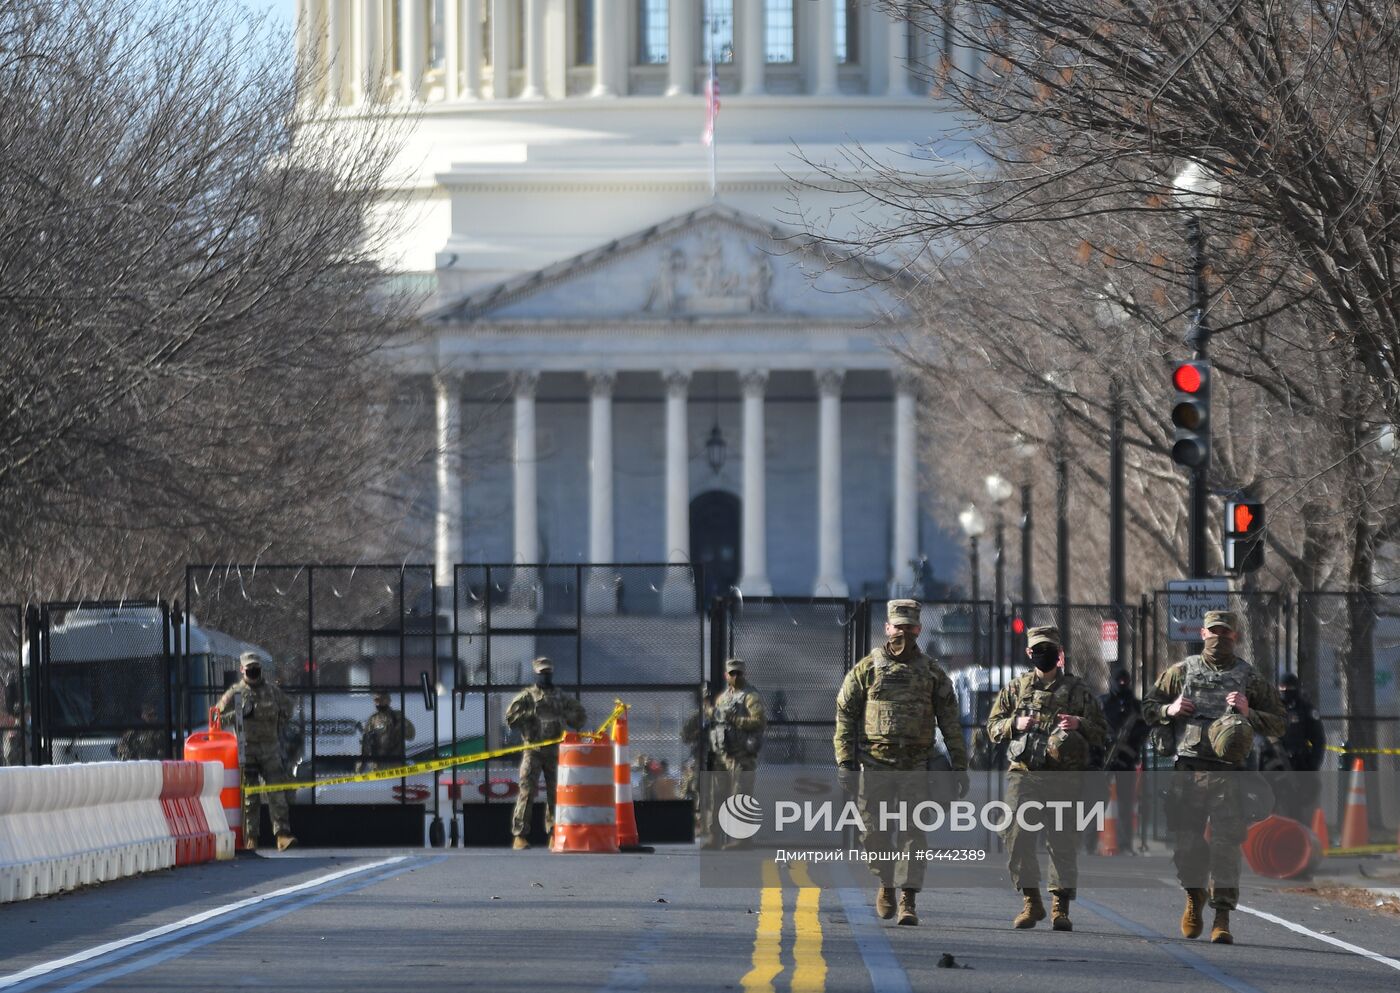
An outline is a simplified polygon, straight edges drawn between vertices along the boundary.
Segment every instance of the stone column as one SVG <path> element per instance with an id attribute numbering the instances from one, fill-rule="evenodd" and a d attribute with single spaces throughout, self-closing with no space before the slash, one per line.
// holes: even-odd
<path id="1" fill-rule="evenodd" d="M 490 40 L 492 56 L 492 99 L 503 100 L 509 98 L 512 51 L 510 31 L 511 27 L 512 7 L 510 0 L 490 0 L 491 6 L 490 29 Z"/>
<path id="2" fill-rule="evenodd" d="M 481 29 L 483 0 L 462 0 L 462 8 L 459 21 L 459 36 L 458 47 L 462 64 L 462 79 L 459 92 L 460 98 L 470 100 L 481 99 L 481 84 L 484 59 L 482 34 Z"/>
<path id="3" fill-rule="evenodd" d="M 594 563 L 613 563 L 616 559 L 614 541 L 613 403 L 616 375 L 613 371 L 589 373 L 590 395 L 590 525 L 589 560 Z M 590 569 L 584 592 L 585 609 L 591 613 L 613 612 L 617 605 L 616 575 L 612 569 Z"/>
<path id="4" fill-rule="evenodd" d="M 762 369 L 741 374 L 743 401 L 742 552 L 742 577 L 737 585 L 746 596 L 770 596 L 772 588 L 767 575 L 766 554 L 766 442 L 764 418 L 764 396 L 768 373 Z"/>
<path id="5" fill-rule="evenodd" d="M 525 22 L 523 26 L 524 33 L 525 80 L 520 99 L 527 100 L 543 99 L 545 95 L 545 0 L 524 0 Z M 599 0 L 594 1 L 601 7 Z"/>
<path id="6" fill-rule="evenodd" d="M 416 101 L 420 99 L 422 79 L 424 74 L 424 39 L 423 6 L 419 0 L 400 0 L 400 40 L 401 97 L 406 101 Z"/>
<path id="7" fill-rule="evenodd" d="M 692 374 L 686 371 L 668 371 L 663 376 L 665 387 L 665 427 L 666 563 L 686 564 L 690 563 L 689 516 L 688 385 Z M 694 586 L 688 579 L 683 582 L 668 574 L 662 588 L 662 609 L 668 613 L 684 613 L 694 609 Z"/>
<path id="8" fill-rule="evenodd" d="M 594 60 L 595 82 L 590 95 L 596 97 L 617 96 L 621 91 L 619 58 L 626 50 L 626 34 L 619 35 L 616 15 L 617 9 L 616 0 L 594 0 Z"/>
<path id="9" fill-rule="evenodd" d="M 514 562 L 533 564 L 539 560 L 536 425 L 535 397 L 540 374 L 534 372 L 520 372 L 513 377 L 514 409 Z"/>
<path id="10" fill-rule="evenodd" d="M 838 93 L 837 68 L 835 49 L 835 0 L 816 0 L 811 5 L 813 15 L 816 19 L 815 73 L 813 79 L 813 91 L 815 95 L 830 96 Z"/>
<path id="11" fill-rule="evenodd" d="M 295 33 L 297 62 L 299 66 L 304 66 L 310 69 L 314 64 L 317 57 L 315 11 L 313 0 L 297 0 Z"/>
<path id="12" fill-rule="evenodd" d="M 911 27 L 905 19 L 891 14 L 877 15 L 885 17 L 887 24 L 887 31 L 883 32 L 889 56 L 885 59 L 887 69 L 885 95 L 890 96 L 906 96 L 910 95 L 908 64 L 908 33 Z"/>
<path id="13" fill-rule="evenodd" d="M 765 87 L 766 53 L 765 22 L 765 4 L 760 2 L 740 4 L 741 29 L 737 34 L 738 53 L 741 65 L 741 81 L 740 94 L 746 96 L 763 94 Z"/>
<path id="14" fill-rule="evenodd" d="M 668 81 L 667 96 L 688 95 L 694 93 L 694 78 L 696 66 L 696 34 L 698 30 L 699 9 L 693 0 L 671 0 L 669 11 Z"/>
<path id="15" fill-rule="evenodd" d="M 916 381 L 913 375 L 902 370 L 894 372 L 893 433 L 893 488 L 891 574 L 891 594 L 904 594 L 911 590 L 915 581 L 912 563 L 917 553 L 918 484 L 916 401 Z"/>
<path id="16" fill-rule="evenodd" d="M 459 42 L 462 35 L 461 20 L 464 12 L 462 0 L 446 0 L 444 7 L 443 41 L 444 49 L 444 100 L 454 101 L 460 98 L 461 78 L 461 50 Z"/>
<path id="17" fill-rule="evenodd" d="M 462 559 L 461 393 L 464 379 L 460 373 L 443 371 L 434 376 L 436 419 L 436 475 L 437 491 L 435 557 L 437 582 L 446 603 L 439 603 L 439 610 L 451 611 L 451 590 L 454 584 L 454 566 Z"/>
<path id="18" fill-rule="evenodd" d="M 367 103 L 376 102 L 382 99 L 382 87 L 386 72 L 381 29 L 382 6 L 379 0 L 360 0 L 359 7 L 359 68 L 358 77 L 362 100 Z"/>
<path id="19" fill-rule="evenodd" d="M 326 14 L 327 104 L 333 106 L 343 103 L 345 99 L 346 65 L 346 52 L 345 38 L 347 31 L 347 17 L 349 10 L 345 4 L 336 0 L 329 0 Z"/>
<path id="20" fill-rule="evenodd" d="M 842 500 L 842 458 L 841 391 L 844 374 L 841 370 L 822 370 L 816 374 L 819 404 L 818 576 L 814 585 L 813 595 L 844 597 L 848 595 L 848 587 L 844 579 Z"/>

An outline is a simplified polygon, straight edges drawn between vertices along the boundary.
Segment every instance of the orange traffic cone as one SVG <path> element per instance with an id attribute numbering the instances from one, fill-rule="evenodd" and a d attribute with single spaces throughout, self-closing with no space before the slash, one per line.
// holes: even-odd
<path id="1" fill-rule="evenodd" d="M 616 810 L 612 743 L 605 738 L 597 740 L 591 735 L 566 732 L 560 745 L 554 832 L 550 847 L 553 852 L 617 853 Z"/>
<path id="2" fill-rule="evenodd" d="M 1340 844 L 1342 848 L 1350 848 L 1363 847 L 1369 844 L 1369 832 L 1363 761 L 1358 758 L 1354 760 L 1342 825 Z"/>
<path id="3" fill-rule="evenodd" d="M 1117 825 L 1119 813 L 1116 781 L 1110 781 L 1110 787 L 1106 818 L 1098 837 L 1098 854 L 1105 856 L 1115 856 L 1119 854 L 1117 842 Z"/>
<path id="4" fill-rule="evenodd" d="M 1321 847 L 1324 851 L 1330 847 L 1330 841 L 1325 814 L 1321 806 L 1317 806 L 1312 821 L 1312 830 L 1314 834 L 1318 839 Z"/>
<path id="5" fill-rule="evenodd" d="M 638 848 L 640 844 L 632 795 L 629 737 L 627 710 L 625 706 L 614 725 L 613 733 L 614 751 L 614 774 L 617 838 L 618 847 L 625 850 Z"/>

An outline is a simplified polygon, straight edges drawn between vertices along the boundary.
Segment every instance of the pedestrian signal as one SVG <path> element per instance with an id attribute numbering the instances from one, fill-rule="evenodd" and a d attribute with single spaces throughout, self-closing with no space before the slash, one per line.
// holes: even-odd
<path id="1" fill-rule="evenodd" d="M 1242 501 L 1232 501 L 1225 504 L 1224 539 L 1224 560 L 1227 571 L 1238 574 L 1257 570 L 1264 564 L 1264 535 L 1263 531 L 1265 519 L 1264 505 L 1260 502 Z"/>
<path id="2" fill-rule="evenodd" d="M 1172 458 L 1175 463 L 1194 469 L 1204 469 L 1209 462 L 1210 446 L 1210 368 L 1207 362 L 1192 361 L 1179 364 L 1174 370 L 1172 378 L 1175 394 L 1171 416 L 1174 432 Z"/>

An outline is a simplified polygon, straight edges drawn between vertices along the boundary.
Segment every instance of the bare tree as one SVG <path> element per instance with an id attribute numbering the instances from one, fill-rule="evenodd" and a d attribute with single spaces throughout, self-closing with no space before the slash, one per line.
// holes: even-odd
<path id="1" fill-rule="evenodd" d="M 395 407 L 394 380 L 386 368 L 386 346 L 415 333 L 415 299 L 393 285 L 377 262 L 385 229 L 375 208 L 404 129 L 403 118 L 373 118 L 328 129 L 307 100 L 317 82 L 290 64 L 290 37 L 224 2 L 106 3 L 66 0 L 2 0 L 0 9 L 0 286 L 0 318 L 7 347 L 0 356 L 0 587 L 15 595 L 122 594 L 172 589 L 182 562 L 354 554 L 402 513 L 381 497 L 401 470 L 422 459 L 423 437 Z"/>

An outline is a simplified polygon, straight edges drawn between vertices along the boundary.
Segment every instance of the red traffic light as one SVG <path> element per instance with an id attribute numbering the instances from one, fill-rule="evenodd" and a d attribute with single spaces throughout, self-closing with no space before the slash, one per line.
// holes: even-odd
<path id="1" fill-rule="evenodd" d="M 1238 503 L 1233 506 L 1233 515 L 1234 533 L 1246 533 L 1250 531 L 1250 527 L 1255 518 L 1255 513 L 1250 504 Z"/>
<path id="2" fill-rule="evenodd" d="M 1025 621 L 1019 617 L 1015 617 L 1012 622 L 1012 629 L 1014 634 L 1019 635 L 1023 634 L 1025 630 Z"/>
<path id="3" fill-rule="evenodd" d="M 1177 390 L 1190 394 L 1195 394 L 1201 389 L 1204 379 L 1200 367 L 1194 363 L 1184 363 L 1175 369 L 1173 375 L 1173 384 Z"/>

